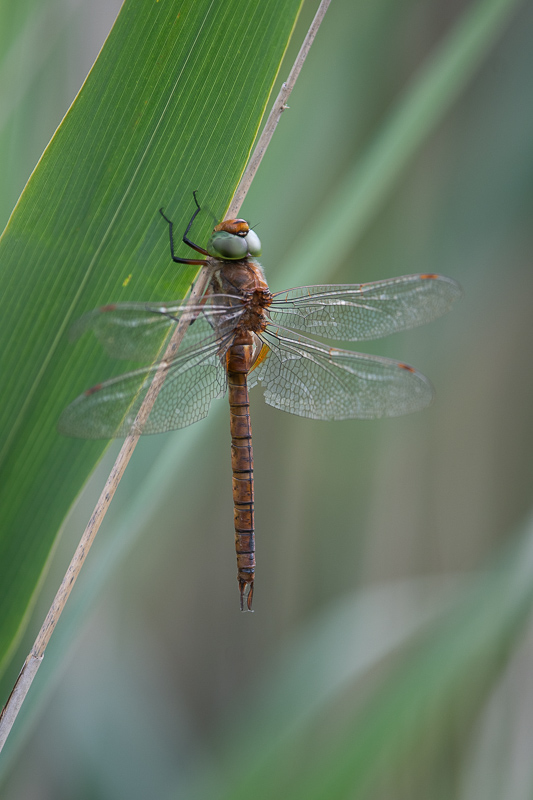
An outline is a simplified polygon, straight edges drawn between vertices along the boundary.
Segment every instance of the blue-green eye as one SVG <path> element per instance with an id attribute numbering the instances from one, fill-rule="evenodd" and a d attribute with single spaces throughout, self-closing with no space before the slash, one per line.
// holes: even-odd
<path id="1" fill-rule="evenodd" d="M 217 231 L 212 235 L 207 248 L 208 252 L 214 256 L 225 259 L 234 260 L 245 258 L 248 252 L 248 245 L 245 238 L 222 231 Z"/>
<path id="2" fill-rule="evenodd" d="M 248 250 L 248 254 L 253 257 L 261 255 L 261 243 L 259 238 L 256 233 L 252 229 L 246 234 L 245 240 L 247 244 Z"/>

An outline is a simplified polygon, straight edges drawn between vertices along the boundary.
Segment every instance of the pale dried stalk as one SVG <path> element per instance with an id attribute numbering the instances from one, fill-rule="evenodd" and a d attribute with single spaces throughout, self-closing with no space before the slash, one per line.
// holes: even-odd
<path id="1" fill-rule="evenodd" d="M 0 752 L 4 744 L 44 656 L 45 650 L 113 497 L 162 386 L 171 363 L 191 321 L 183 318 L 178 324 L 131 429 L 125 440 L 48 613 L 0 717 Z M 287 80 L 284 84 L 276 100 L 228 210 L 227 218 L 236 217 L 244 200 L 285 107 L 287 101 L 331 0 L 322 0 Z M 211 275 L 210 266 L 202 267 L 187 304 L 197 304 L 204 293 Z"/>

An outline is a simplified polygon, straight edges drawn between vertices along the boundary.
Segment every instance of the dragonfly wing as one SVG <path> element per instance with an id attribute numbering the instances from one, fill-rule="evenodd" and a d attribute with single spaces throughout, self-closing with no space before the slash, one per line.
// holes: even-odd
<path id="1" fill-rule="evenodd" d="M 184 346 L 191 346 L 201 341 L 214 329 L 223 336 L 234 328 L 243 311 L 243 304 L 240 298 L 229 295 L 208 295 L 201 304 L 191 305 L 155 303 L 127 303 L 106 305 L 86 314 L 74 323 L 70 333 L 72 339 L 76 339 L 90 329 L 101 343 L 108 354 L 115 358 L 149 363 L 155 359 L 167 338 L 171 335 L 180 321 L 190 323 Z"/>
<path id="2" fill-rule="evenodd" d="M 299 331 L 342 341 L 363 341 L 382 337 L 392 333 L 422 325 L 444 314 L 461 294 L 461 288 L 455 280 L 439 275 L 430 274 L 426 275 L 412 275 L 371 283 L 355 285 L 307 286 L 293 289 L 275 294 L 269 313 L 272 323 Z"/>
<path id="3" fill-rule="evenodd" d="M 167 375 L 150 414 L 142 430 L 143 434 L 159 433 L 188 426 L 206 416 L 212 400 L 223 396 L 226 390 L 226 373 L 223 363 L 223 356 L 231 342 L 231 336 L 222 341 L 212 335 L 211 340 L 188 350 L 180 350 L 176 358 L 171 362 Z M 142 403 L 160 366 L 156 364 L 149 367 L 139 369 L 99 384 L 78 397 L 63 412 L 57 425 L 61 434 L 82 438 L 99 439 L 127 436 L 130 430 Z"/>
<path id="4" fill-rule="evenodd" d="M 366 419 L 398 416 L 420 410 L 431 403 L 433 396 L 432 386 L 424 376 L 412 367 L 390 359 L 356 353 L 336 348 L 328 348 L 287 331 L 273 333 L 268 329 L 260 336 L 270 351 L 251 373 L 255 381 L 262 384 L 266 402 L 275 407 L 303 417 L 326 420 L 337 420 L 357 418 Z"/>

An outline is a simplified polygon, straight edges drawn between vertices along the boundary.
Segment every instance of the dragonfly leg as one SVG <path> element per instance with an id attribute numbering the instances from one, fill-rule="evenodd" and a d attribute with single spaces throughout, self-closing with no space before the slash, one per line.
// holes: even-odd
<path id="1" fill-rule="evenodd" d="M 203 265 L 207 262 L 205 260 L 191 259 L 187 259 L 181 258 L 175 255 L 174 246 L 173 223 L 165 214 L 163 208 L 158 209 L 169 226 L 169 233 L 171 257 L 174 262 L 178 263 Z M 193 193 L 197 208 L 190 220 L 188 225 L 182 238 L 183 242 L 193 249 L 202 254 L 208 256 L 208 252 L 188 239 L 187 235 L 193 223 L 195 218 L 200 211 L 200 207 L 197 201 L 195 192 Z"/>
<path id="2" fill-rule="evenodd" d="M 204 249 L 200 247 L 191 241 L 187 236 L 197 215 L 201 209 L 196 196 L 196 189 L 193 193 L 194 200 L 197 207 L 191 218 L 183 235 L 182 240 L 185 244 L 199 252 L 204 255 L 209 255 L 209 253 Z"/>

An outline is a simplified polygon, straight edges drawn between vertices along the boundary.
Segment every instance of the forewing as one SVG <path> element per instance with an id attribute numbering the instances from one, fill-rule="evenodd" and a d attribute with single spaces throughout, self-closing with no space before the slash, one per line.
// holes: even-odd
<path id="1" fill-rule="evenodd" d="M 423 275 L 412 275 L 370 283 L 355 285 L 310 286 L 297 288 L 275 294 L 269 313 L 272 323 L 299 331 L 340 341 L 363 341 L 382 337 L 392 333 L 422 325 L 446 313 L 461 293 L 460 285 L 450 278 L 433 274 Z"/>
<path id="2" fill-rule="evenodd" d="M 70 333 L 72 339 L 76 339 L 90 329 L 101 343 L 108 354 L 115 358 L 149 363 L 157 357 L 164 343 L 180 321 L 190 323 L 183 346 L 190 347 L 200 342 L 215 329 L 221 337 L 232 331 L 243 311 L 243 304 L 240 298 L 229 295 L 208 295 L 201 304 L 193 305 L 154 303 L 134 303 L 112 304 L 101 307 L 82 316 L 73 326 Z"/>
<path id="3" fill-rule="evenodd" d="M 357 418 L 366 419 L 398 416 L 420 410 L 430 404 L 433 397 L 433 388 L 424 376 L 412 367 L 390 359 L 356 353 L 336 348 L 326 348 L 303 337 L 292 337 L 290 331 L 278 330 L 275 334 L 268 329 L 260 337 L 269 350 L 266 356 L 250 374 L 250 385 L 260 382 L 263 386 L 265 401 L 275 407 L 303 417 L 326 420 L 337 420 Z"/>
<path id="4" fill-rule="evenodd" d="M 226 388 L 226 372 L 223 364 L 224 354 L 231 341 L 231 336 L 222 341 L 211 334 L 210 340 L 199 346 L 180 351 L 169 367 L 167 375 L 150 414 L 142 430 L 143 434 L 159 433 L 188 426 L 201 419 L 207 415 L 211 401 L 224 395 Z M 129 433 L 136 416 L 159 367 L 156 363 L 150 367 L 136 370 L 99 384 L 78 397 L 63 411 L 58 424 L 59 432 L 65 435 L 93 439 L 121 437 Z"/>

